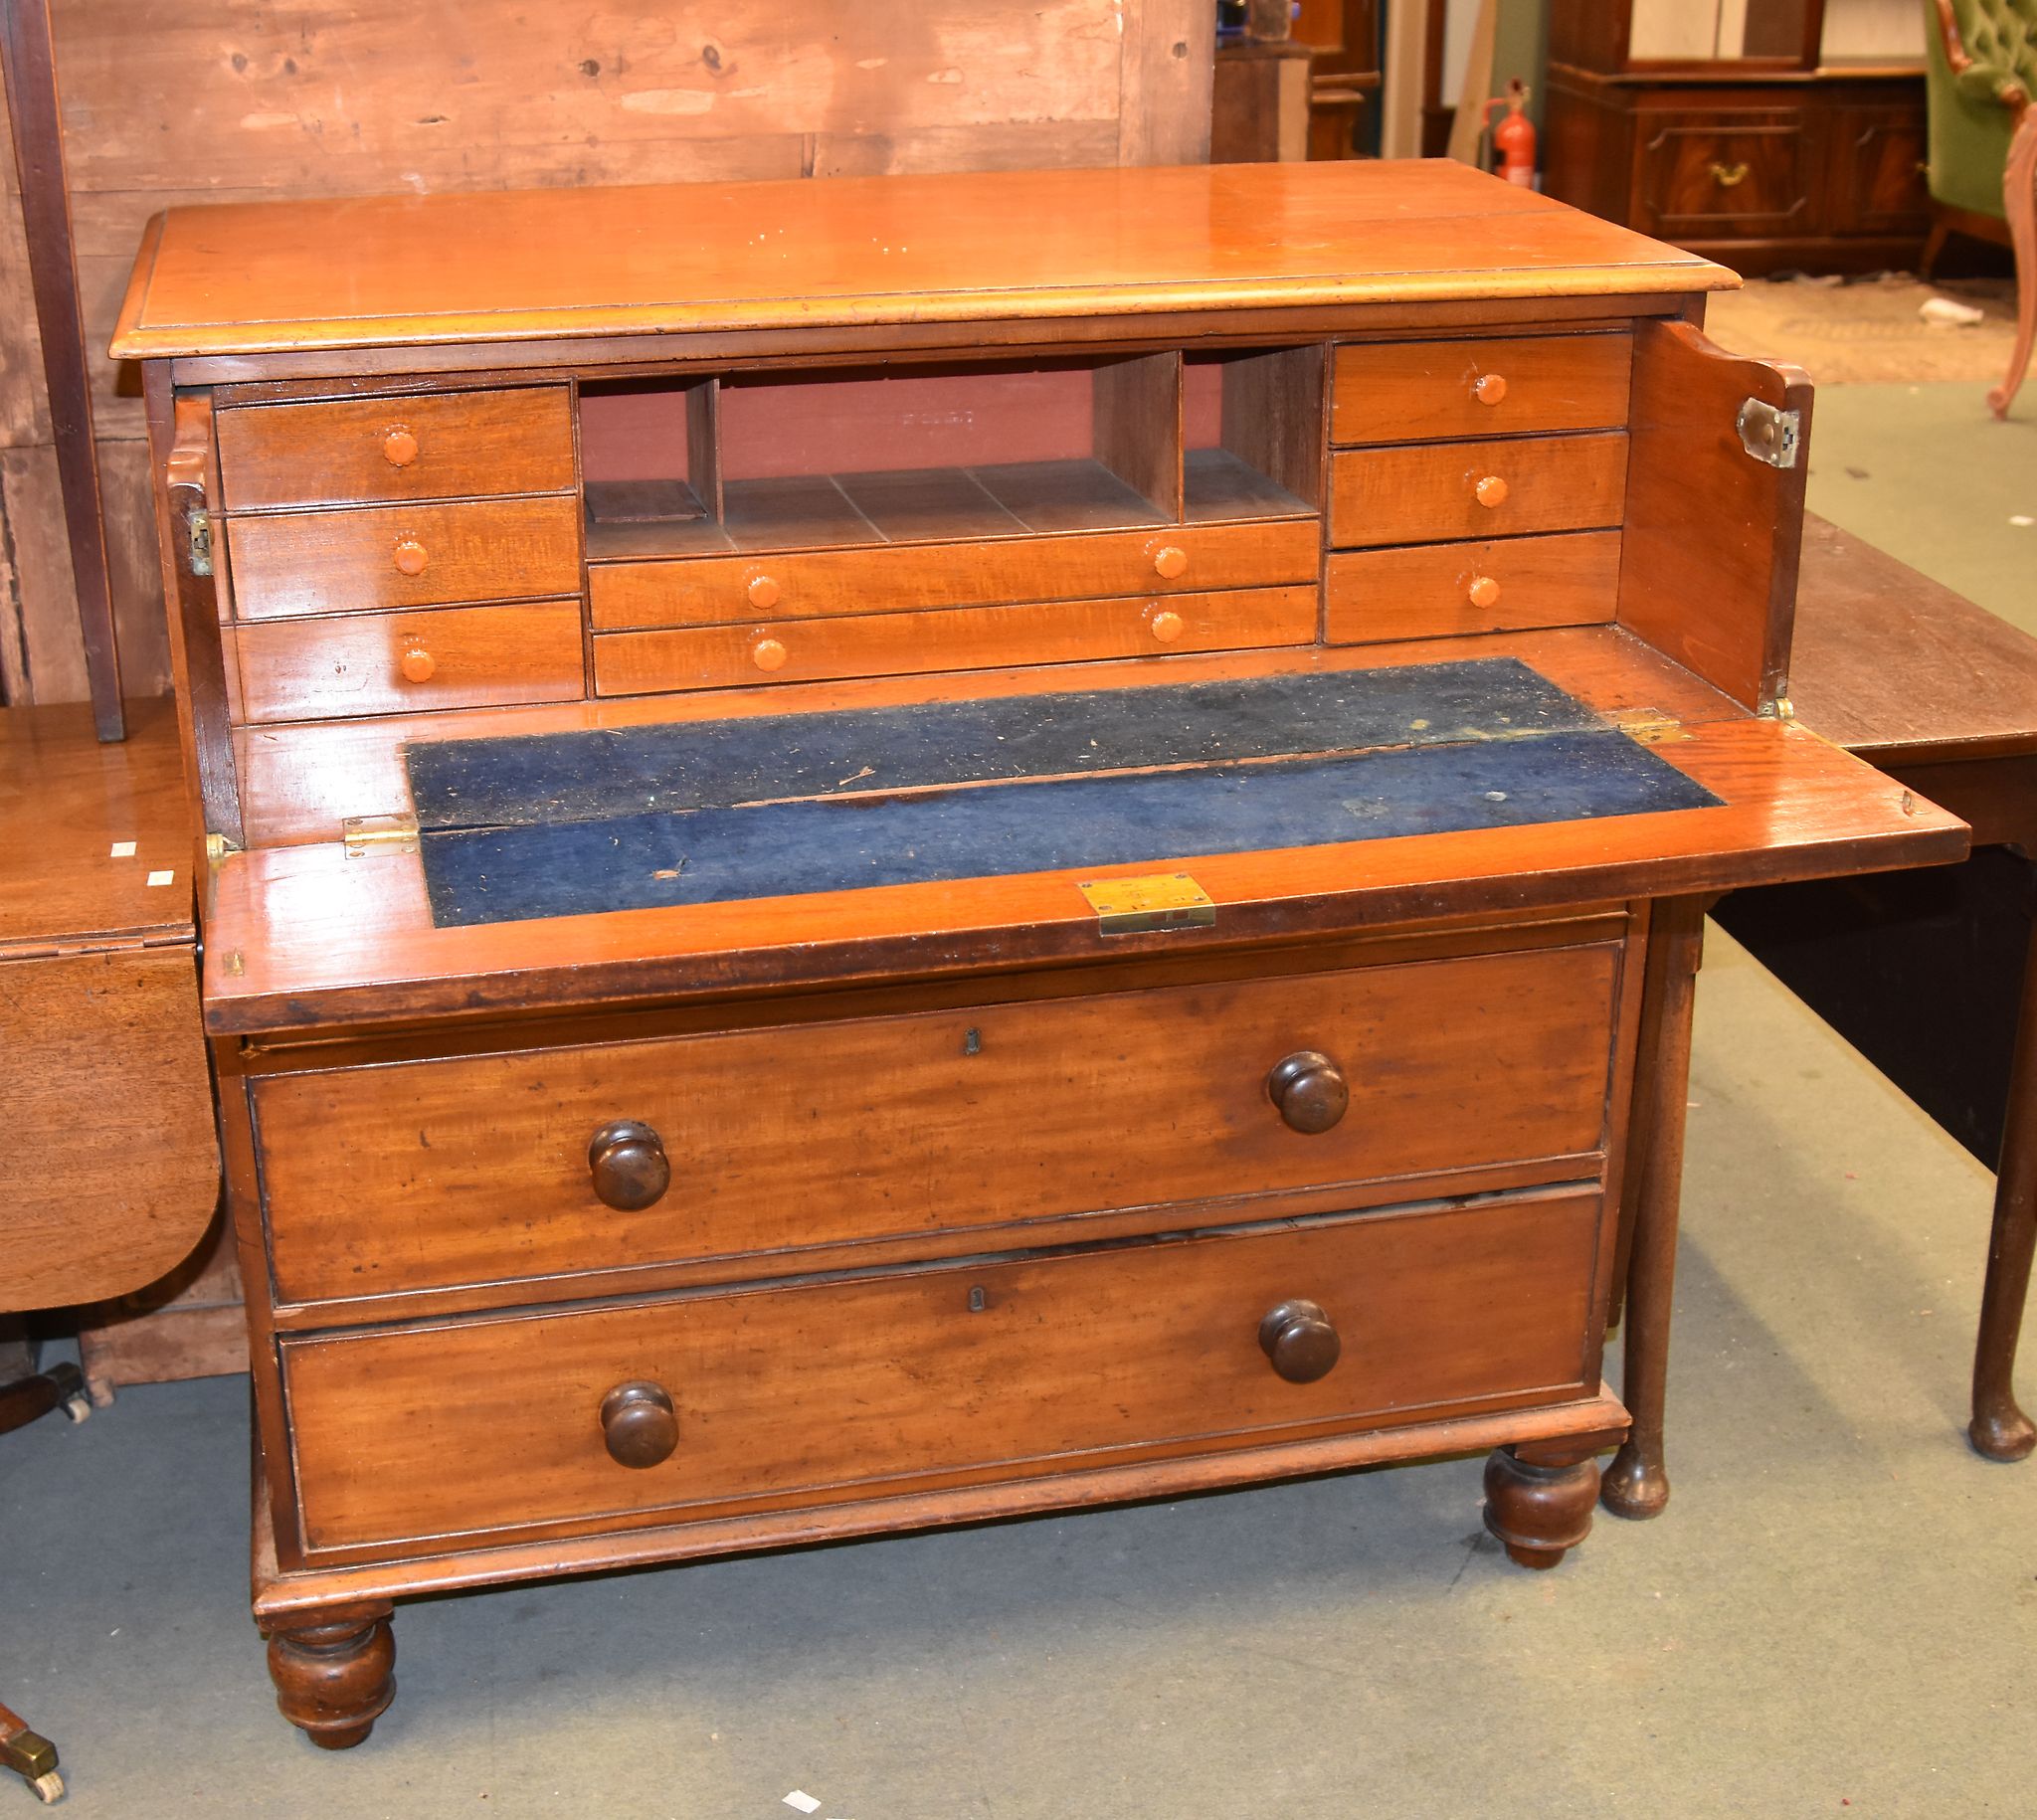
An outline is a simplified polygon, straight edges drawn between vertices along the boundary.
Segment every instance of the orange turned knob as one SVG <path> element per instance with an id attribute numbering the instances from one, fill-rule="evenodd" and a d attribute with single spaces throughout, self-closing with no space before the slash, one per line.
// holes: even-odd
<path id="1" fill-rule="evenodd" d="M 782 641 L 772 637 L 765 637 L 756 642 L 751 651 L 752 660 L 760 670 L 774 671 L 782 667 L 787 660 L 788 650 Z"/>
<path id="2" fill-rule="evenodd" d="M 390 430 L 383 441 L 382 451 L 387 461 L 393 466 L 402 467 L 412 464 L 420 452 L 419 444 L 414 434 L 407 427 L 399 426 Z"/>
<path id="3" fill-rule="evenodd" d="M 1509 494 L 1508 482 L 1500 476 L 1488 474 L 1478 479 L 1474 488 L 1475 496 L 1480 504 L 1489 508 L 1495 508 L 1504 503 Z"/>
<path id="4" fill-rule="evenodd" d="M 758 575 L 747 584 L 746 592 L 749 602 L 760 611 L 767 610 L 776 605 L 781 596 L 779 584 L 768 575 Z"/>
<path id="5" fill-rule="evenodd" d="M 1163 611 L 1152 618 L 1150 628 L 1153 637 L 1164 643 L 1171 643 L 1179 639 L 1185 629 L 1185 622 L 1180 614 L 1172 611 Z"/>
<path id="6" fill-rule="evenodd" d="M 1495 373 L 1480 376 L 1473 387 L 1474 396 L 1480 403 L 1490 406 L 1495 406 L 1504 400 L 1507 394 L 1508 383 L 1503 376 Z"/>
<path id="7" fill-rule="evenodd" d="M 423 683 L 429 681 L 436 672 L 436 662 L 430 651 L 420 646 L 412 646 L 405 651 L 400 661 L 401 674 L 411 683 Z"/>
<path id="8" fill-rule="evenodd" d="M 1186 570 L 1189 560 L 1187 552 L 1177 546 L 1167 545 L 1160 548 L 1154 556 L 1153 565 L 1156 573 L 1164 579 L 1172 580 L 1180 577 Z"/>
<path id="9" fill-rule="evenodd" d="M 1498 603 L 1501 593 L 1500 584 L 1490 576 L 1479 575 L 1471 581 L 1468 591 L 1469 600 L 1473 606 L 1482 609 L 1490 609 Z"/>
<path id="10" fill-rule="evenodd" d="M 396 545 L 394 553 L 394 564 L 398 571 L 407 576 L 415 577 L 423 573 L 428 563 L 427 553 L 422 543 L 413 538 L 406 538 Z"/>
<path id="11" fill-rule="evenodd" d="M 662 1385 L 645 1379 L 619 1384 L 604 1397 L 599 1416 L 607 1451 L 618 1464 L 635 1469 L 648 1469 L 669 1458 L 677 1446 L 678 1426 L 671 1396 Z"/>

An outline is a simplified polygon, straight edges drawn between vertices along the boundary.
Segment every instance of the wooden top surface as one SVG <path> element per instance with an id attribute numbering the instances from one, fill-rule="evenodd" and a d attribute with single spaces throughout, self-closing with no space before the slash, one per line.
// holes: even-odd
<path id="1" fill-rule="evenodd" d="M 1876 759 L 1923 762 L 2037 755 L 2037 639 L 1827 521 L 1806 515 L 1792 652 L 1791 700 L 1802 723 L 1837 745 Z"/>
<path id="2" fill-rule="evenodd" d="M 1724 269 L 1448 160 L 1060 170 L 292 201 L 172 209 L 150 226 L 110 348 L 116 358 L 216 355 L 689 331 L 827 327 L 1356 303 L 1682 292 L 1730 287 L 1739 280 Z"/>
<path id="3" fill-rule="evenodd" d="M 193 940 L 192 833 L 173 702 L 161 697 L 128 703 L 128 740 L 103 746 L 94 737 L 91 709 L 83 704 L 13 708 L 0 713 L 0 958 L 116 940 L 155 943 Z"/>
<path id="4" fill-rule="evenodd" d="M 1450 656 L 1514 655 L 1719 797 L 1720 806 L 1199 857 L 1176 866 L 1163 861 L 461 926 L 434 926 L 420 856 L 395 852 L 351 859 L 333 842 L 236 852 L 218 869 L 209 923 L 205 991 L 207 1025 L 218 1034 L 300 1031 L 691 998 L 1168 952 L 1213 943 L 1281 939 L 1510 909 L 1565 906 L 1957 859 L 1967 848 L 1965 825 L 1798 727 L 1755 718 L 1615 628 L 1452 640 Z M 1214 930 L 1102 937 L 1079 880 L 1187 869 L 1217 906 Z M 716 701 L 661 703 L 667 717 L 731 716 L 930 699 L 954 683 L 938 677 L 723 692 Z M 1340 651 L 1253 653 L 1171 660 L 1170 680 L 1435 662 L 1434 641 Z M 981 694 L 1020 694 L 1138 682 L 1138 664 L 1102 664 L 993 673 L 972 679 Z M 529 732 L 612 723 L 602 703 L 505 714 L 496 731 Z"/>

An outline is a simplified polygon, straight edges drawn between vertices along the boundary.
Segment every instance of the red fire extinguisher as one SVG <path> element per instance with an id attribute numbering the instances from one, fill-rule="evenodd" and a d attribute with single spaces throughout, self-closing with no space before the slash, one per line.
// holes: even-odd
<path id="1" fill-rule="evenodd" d="M 1483 122 L 1489 130 L 1498 161 L 1498 174 L 1512 183 L 1533 189 L 1535 179 L 1537 140 L 1536 129 L 1524 110 L 1529 91 L 1519 78 L 1510 81 L 1507 94 L 1484 102 Z M 1492 111 L 1501 106 L 1508 108 L 1507 117 L 1492 126 Z"/>

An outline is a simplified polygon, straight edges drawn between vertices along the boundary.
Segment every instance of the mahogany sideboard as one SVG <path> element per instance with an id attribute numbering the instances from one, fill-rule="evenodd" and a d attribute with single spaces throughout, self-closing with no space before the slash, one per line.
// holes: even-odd
<path id="1" fill-rule="evenodd" d="M 1586 1534 L 1595 1497 L 1632 1516 L 1662 1508 L 1661 1394 L 1698 903 L 1737 884 L 1958 858 L 1965 825 L 1791 723 L 1785 682 L 1811 393 L 1799 372 L 1723 354 L 1698 325 L 1726 271 L 1455 165 L 1337 163 L 777 183 L 178 208 L 150 228 L 112 349 L 143 363 L 188 758 L 204 819 L 204 1014 L 217 1069 L 256 1381 L 255 1605 L 284 1715 L 329 1748 L 359 1742 L 393 1695 L 392 1601 L 411 1594 L 1486 1449 L 1487 1524 L 1518 1562 L 1549 1567 Z M 1600 1379 L 1621 1201 L 1637 1210 L 1623 1402 Z"/>

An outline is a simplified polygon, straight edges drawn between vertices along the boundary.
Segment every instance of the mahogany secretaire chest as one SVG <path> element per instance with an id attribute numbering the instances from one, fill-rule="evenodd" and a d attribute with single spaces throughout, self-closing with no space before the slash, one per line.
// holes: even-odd
<path id="1" fill-rule="evenodd" d="M 188 763 L 204 821 L 204 997 L 249 1302 L 259 1416 L 255 1601 L 285 1716 L 329 1747 L 360 1740 L 392 1695 L 391 1601 L 407 1594 L 1487 1448 L 1488 1526 L 1530 1566 L 1582 1540 L 1609 1446 L 1606 1502 L 1645 1515 L 1666 1497 L 1658 1435 L 1692 975 L 1704 895 L 1754 880 L 1955 858 L 1963 826 L 1791 724 L 1785 671 L 1810 397 L 1799 373 L 1722 354 L 1698 330 L 1720 269 L 1451 164 L 1428 162 L 1003 174 L 175 209 L 150 229 L 112 350 L 143 362 Z M 1626 1407 L 1600 1384 L 1607 1308 L 1629 1275 Z"/>

